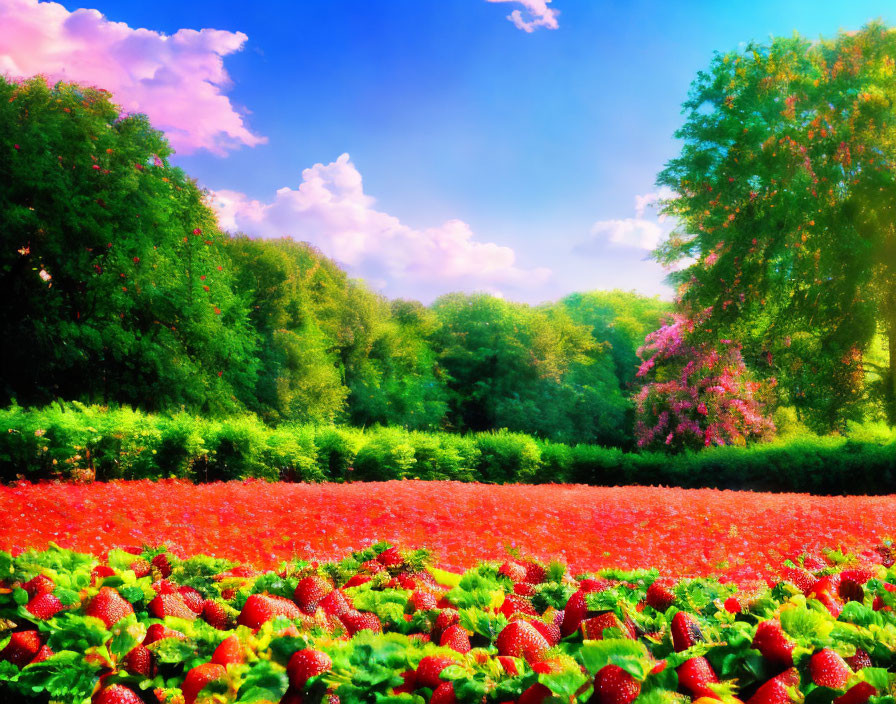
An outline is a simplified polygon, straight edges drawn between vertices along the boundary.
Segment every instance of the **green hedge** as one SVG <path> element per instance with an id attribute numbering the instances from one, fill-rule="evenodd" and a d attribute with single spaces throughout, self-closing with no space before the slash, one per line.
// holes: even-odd
<path id="1" fill-rule="evenodd" d="M 659 485 L 807 492 L 823 494 L 896 494 L 896 442 L 826 437 L 799 438 L 746 448 L 723 447 L 679 455 L 636 453 L 590 445 L 565 445 L 505 431 L 462 435 L 408 431 L 398 428 L 357 429 L 348 427 L 283 425 L 272 429 L 253 416 L 237 416 L 221 420 L 208 420 L 183 413 L 170 416 L 152 415 L 126 408 L 114 409 L 72 403 L 31 411 L 14 406 L 0 411 L 0 481 L 55 479 L 98 480 L 179 477 L 201 482 L 255 477 L 270 480 L 303 481 L 373 481 L 407 479 L 540 483 L 556 482 L 601 485 Z"/>

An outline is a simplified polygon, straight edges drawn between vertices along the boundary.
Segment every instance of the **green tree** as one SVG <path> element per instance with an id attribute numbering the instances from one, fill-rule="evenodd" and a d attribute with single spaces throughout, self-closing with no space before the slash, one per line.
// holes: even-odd
<path id="1" fill-rule="evenodd" d="M 893 129 L 896 100 L 896 33 L 876 23 L 859 32 L 814 43 L 797 36 L 716 56 L 707 72 L 699 73 L 684 108 L 687 120 L 677 135 L 683 142 L 681 153 L 659 174 L 658 183 L 674 190 L 664 209 L 681 224 L 656 254 L 661 261 L 672 264 L 693 257 L 697 261 L 673 275 L 685 310 L 696 312 L 711 308 L 706 333 L 741 340 L 748 363 L 767 376 L 777 376 L 783 403 L 792 403 L 817 429 L 831 429 L 862 412 L 865 397 L 863 357 L 877 330 L 888 336 L 890 358 L 886 384 L 891 420 L 896 420 L 896 148 Z"/>
<path id="2" fill-rule="evenodd" d="M 255 341 L 243 300 L 234 292 L 215 217 L 195 183 L 167 163 L 171 148 L 142 115 L 123 116 L 106 91 L 61 82 L 50 88 L 41 77 L 17 84 L 0 77 L 0 322 L 1 386 L 5 402 L 15 397 L 20 403 L 41 403 L 56 399 L 133 403 L 152 410 L 183 406 L 202 411 L 236 410 L 251 395 L 256 376 Z"/>

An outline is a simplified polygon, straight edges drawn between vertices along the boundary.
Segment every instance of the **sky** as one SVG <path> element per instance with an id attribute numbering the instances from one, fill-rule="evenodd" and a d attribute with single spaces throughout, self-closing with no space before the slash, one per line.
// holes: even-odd
<path id="1" fill-rule="evenodd" d="M 707 67 L 714 53 L 796 32 L 811 38 L 857 29 L 874 18 L 896 25 L 896 5 L 890 0 L 676 0 L 279 0 L 256 4 L 226 0 L 82 0 L 88 4 L 0 0 L 0 72 L 12 78 L 39 74 L 106 87 L 126 112 L 145 112 L 156 127 L 165 131 L 176 152 L 172 160 L 205 187 L 223 228 L 259 237 L 289 236 L 310 242 L 385 295 L 429 301 L 450 291 L 483 291 L 530 303 L 554 300 L 573 291 L 618 288 L 671 298 L 664 271 L 648 254 L 673 226 L 656 215 L 656 174 L 680 150 L 673 133 L 684 122 L 680 107 L 697 72 Z"/>

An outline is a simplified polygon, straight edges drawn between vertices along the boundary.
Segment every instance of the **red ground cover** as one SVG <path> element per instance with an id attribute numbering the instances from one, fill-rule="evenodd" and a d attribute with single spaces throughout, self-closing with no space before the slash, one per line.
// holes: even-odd
<path id="1" fill-rule="evenodd" d="M 833 547 L 858 552 L 896 534 L 896 497 L 815 497 L 807 495 L 633 487 L 613 488 L 555 485 L 533 486 L 490 486 L 449 482 L 401 482 L 333 484 L 270 484 L 259 481 L 194 485 L 178 481 L 52 484 L 0 487 L 0 548 L 44 547 L 51 541 L 67 548 L 98 554 L 114 546 L 169 543 L 188 554 L 205 553 L 270 567 L 295 556 L 334 559 L 380 538 L 408 547 L 430 546 L 436 553 L 436 562 L 446 569 L 461 570 L 480 560 L 502 559 L 508 546 L 543 560 L 562 558 L 576 571 L 608 567 L 654 567 L 673 575 L 717 574 L 743 580 L 766 575 L 785 558 Z"/>

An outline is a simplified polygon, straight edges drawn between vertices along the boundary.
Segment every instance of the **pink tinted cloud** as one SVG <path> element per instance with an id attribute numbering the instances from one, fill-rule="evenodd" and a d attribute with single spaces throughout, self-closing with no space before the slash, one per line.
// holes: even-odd
<path id="1" fill-rule="evenodd" d="M 503 286 L 531 288 L 545 284 L 551 272 L 543 268 L 525 269 L 517 266 L 515 252 L 509 247 L 477 240 L 469 224 L 455 219 L 427 229 L 416 229 L 402 223 L 397 217 L 375 209 L 373 198 L 364 192 L 361 175 L 346 153 L 334 162 L 315 165 L 302 171 L 302 182 L 297 189 L 282 187 L 269 202 L 261 202 L 234 191 L 217 191 L 211 195 L 211 204 L 217 210 L 222 228 L 259 237 L 291 236 L 314 245 L 347 267 L 353 275 L 361 276 L 374 286 L 395 295 L 410 295 L 425 299 L 452 290 L 484 290 L 498 294 Z"/>
<path id="2" fill-rule="evenodd" d="M 42 74 L 53 80 L 65 80 L 85 83 L 109 90 L 125 112 L 144 112 L 156 128 L 164 130 L 177 152 L 189 153 L 202 149 L 221 155 L 241 145 L 253 146 L 267 141 L 250 131 L 241 115 L 223 92 L 231 84 L 222 57 L 240 50 L 248 38 L 244 33 L 209 29 L 196 30 L 182 29 L 171 36 L 145 29 L 134 29 L 123 23 L 110 21 L 96 10 L 80 9 L 70 12 L 60 4 L 33 0 L 0 0 L 0 72 L 16 78 Z"/>
<path id="3" fill-rule="evenodd" d="M 514 9 L 507 18 L 519 29 L 531 33 L 540 27 L 551 29 L 558 29 L 559 25 L 557 19 L 559 12 L 548 7 L 551 0 L 488 0 L 488 2 L 512 2 L 523 7 L 520 9 Z"/>

